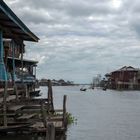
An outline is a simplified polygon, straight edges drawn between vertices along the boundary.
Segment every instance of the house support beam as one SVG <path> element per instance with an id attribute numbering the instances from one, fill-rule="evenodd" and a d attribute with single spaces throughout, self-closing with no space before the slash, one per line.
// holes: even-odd
<path id="1" fill-rule="evenodd" d="M 0 81 L 4 82 L 4 86 L 3 99 L 3 117 L 4 121 L 3 119 L 5 128 L 7 125 L 7 114 L 6 116 L 7 108 L 6 100 L 7 96 L 7 75 L 6 68 L 4 63 L 4 59 L 3 58 L 4 54 L 3 39 L 3 32 L 1 28 L 0 31 Z"/>

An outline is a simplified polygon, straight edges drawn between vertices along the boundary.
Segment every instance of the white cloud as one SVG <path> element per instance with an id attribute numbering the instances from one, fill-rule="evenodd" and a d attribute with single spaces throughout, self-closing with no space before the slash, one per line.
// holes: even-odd
<path id="1" fill-rule="evenodd" d="M 40 62 L 38 69 L 38 73 L 39 77 L 59 78 L 63 78 L 67 80 L 73 80 L 77 82 L 90 82 L 93 76 L 99 73 L 104 74 L 110 71 L 118 68 L 124 65 L 131 65 L 136 67 L 140 67 L 139 63 L 140 53 L 140 46 L 139 48 L 140 40 L 140 4 L 139 0 L 134 0 L 133 2 L 129 0 L 119 0 L 121 5 L 111 5 L 111 1 L 112 2 L 116 0 L 101 0 L 103 1 L 95 0 L 76 0 L 78 1 L 70 0 L 58 0 L 56 3 L 56 0 L 24 0 L 24 2 L 21 0 L 5 0 L 6 2 L 14 11 L 26 24 L 26 25 L 41 38 L 40 42 L 36 44 L 34 43 L 27 43 L 27 52 L 26 57 L 30 58 L 34 57 L 35 61 L 37 58 Z"/>

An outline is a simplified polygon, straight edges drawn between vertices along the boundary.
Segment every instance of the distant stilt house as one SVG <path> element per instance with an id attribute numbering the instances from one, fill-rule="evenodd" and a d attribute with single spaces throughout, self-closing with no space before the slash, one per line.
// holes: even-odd
<path id="1" fill-rule="evenodd" d="M 108 84 L 109 88 L 114 89 L 118 89 L 122 90 L 120 89 L 135 90 L 139 90 L 140 88 L 140 69 L 129 66 L 127 66 L 129 67 L 125 66 L 121 68 L 108 74 L 106 74 L 106 76 L 108 79 Z"/>

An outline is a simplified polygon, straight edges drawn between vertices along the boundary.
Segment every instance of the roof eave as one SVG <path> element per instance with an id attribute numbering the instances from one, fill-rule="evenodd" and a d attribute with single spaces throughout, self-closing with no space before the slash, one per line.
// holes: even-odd
<path id="1" fill-rule="evenodd" d="M 21 30 L 25 32 L 24 33 L 28 35 L 29 37 L 30 38 L 25 40 L 27 41 L 31 41 L 38 42 L 39 40 L 39 38 L 29 30 L 27 26 L 17 17 L 11 9 L 7 6 L 3 0 L 0 0 L 0 8 L 13 22 L 19 27 L 20 27 Z"/>

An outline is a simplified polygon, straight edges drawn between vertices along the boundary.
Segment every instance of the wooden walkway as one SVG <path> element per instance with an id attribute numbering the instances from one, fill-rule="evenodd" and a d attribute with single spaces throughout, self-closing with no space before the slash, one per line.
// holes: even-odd
<path id="1" fill-rule="evenodd" d="M 11 95 L 7 97 L 6 101 L 8 102 L 13 100 L 16 99 L 16 95 Z M 3 98 L 0 98 L 0 104 L 4 103 L 3 102 Z"/>
<path id="2" fill-rule="evenodd" d="M 15 119 L 19 121 L 23 120 L 27 120 L 32 118 L 36 116 L 38 114 L 33 113 L 35 114 L 24 114 L 21 116 L 17 118 Z"/>
<path id="3" fill-rule="evenodd" d="M 19 131 L 24 133 L 26 130 L 26 133 L 36 133 L 46 135 L 46 133 L 54 132 L 54 131 L 58 133 L 63 133 L 65 132 L 67 128 L 66 113 L 66 96 L 64 96 L 63 103 L 63 109 L 59 109 L 55 110 L 53 106 L 53 102 L 52 87 L 49 87 L 48 90 L 48 98 L 38 98 L 22 97 L 22 94 L 15 95 L 13 94 L 11 95 L 9 94 L 6 99 L 7 106 L 6 104 L 7 109 L 6 110 L 6 114 L 3 113 L 3 109 L 4 109 L 2 105 L 3 103 L 3 97 L 0 97 L 0 105 L 1 103 L 0 110 L 0 120 L 4 118 L 4 115 L 6 119 L 7 117 L 7 127 L 5 126 L 1 127 L 0 125 L 0 133 L 3 132 L 14 132 Z M 24 96 L 26 91 L 23 92 Z M 9 89 L 10 92 L 13 89 Z M 18 100 L 17 98 L 18 95 Z"/>
<path id="4" fill-rule="evenodd" d="M 15 112 L 23 108 L 25 106 L 23 105 L 15 105 L 13 106 L 14 105 L 8 107 L 8 111 L 12 111 Z"/>
<path id="5" fill-rule="evenodd" d="M 10 92 L 11 90 L 11 92 L 15 89 L 13 88 L 7 88 L 7 91 Z M 4 92 L 4 88 L 0 88 L 0 93 Z"/>

